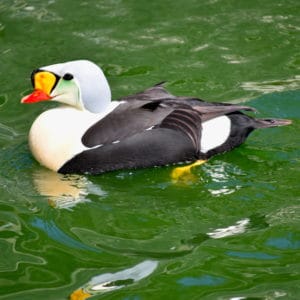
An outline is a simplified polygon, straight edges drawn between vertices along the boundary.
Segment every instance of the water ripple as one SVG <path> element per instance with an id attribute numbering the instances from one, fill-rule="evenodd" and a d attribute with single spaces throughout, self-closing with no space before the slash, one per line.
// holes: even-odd
<path id="1" fill-rule="evenodd" d="M 14 238 L 7 238 L 5 239 L 0 239 L 1 256 L 0 265 L 0 272 L 10 272 L 18 270 L 19 265 L 22 264 L 28 264 L 32 265 L 36 264 L 40 265 L 41 264 L 46 264 L 46 262 L 43 258 L 16 250 L 16 244 L 17 240 Z"/>
<path id="2" fill-rule="evenodd" d="M 39 21 L 45 22 L 52 21 L 60 21 L 63 19 L 59 15 L 51 10 L 51 4 L 53 4 L 53 1 L 42 2 L 38 2 L 33 5 L 29 4 L 29 1 L 25 1 L 16 0 L 10 1 L 2 0 L 0 6 L 0 11 L 8 11 L 12 18 L 29 18 L 27 17 L 33 18 Z"/>
<path id="3" fill-rule="evenodd" d="M 300 76 L 297 75 L 291 78 L 280 80 L 274 80 L 258 82 L 245 82 L 241 84 L 241 86 L 244 90 L 249 91 L 255 91 L 263 93 L 281 92 L 287 90 L 295 90 L 300 88 Z"/>
<path id="4" fill-rule="evenodd" d="M 99 185 L 96 185 L 89 181 L 86 176 L 74 175 L 63 175 L 50 171 L 46 169 L 40 168 L 33 173 L 33 179 L 36 190 L 42 195 L 47 197 L 49 204 L 53 207 L 66 209 L 70 209 L 80 203 L 89 202 L 88 195 L 92 194 L 102 197 L 106 195 L 106 192 L 103 191 Z"/>
<path id="5" fill-rule="evenodd" d="M 61 230 L 53 221 L 47 222 L 39 218 L 34 218 L 32 222 L 32 226 L 38 228 L 46 233 L 47 233 L 48 237 L 49 237 L 58 242 L 62 244 L 71 248 L 87 250 L 95 252 L 100 253 L 99 249 L 94 248 L 86 245 L 76 240 Z"/>
<path id="6" fill-rule="evenodd" d="M 107 273 L 98 275 L 91 278 L 84 286 L 77 290 L 72 293 L 70 297 L 71 300 L 81 300 L 86 299 L 94 295 L 121 289 L 125 287 L 128 287 L 151 275 L 155 270 L 158 266 L 158 262 L 151 260 L 146 260 L 130 268 L 114 273 Z"/>
<path id="7" fill-rule="evenodd" d="M 19 133 L 12 128 L 1 123 L 0 124 L 0 140 L 12 140 L 19 136 Z"/>

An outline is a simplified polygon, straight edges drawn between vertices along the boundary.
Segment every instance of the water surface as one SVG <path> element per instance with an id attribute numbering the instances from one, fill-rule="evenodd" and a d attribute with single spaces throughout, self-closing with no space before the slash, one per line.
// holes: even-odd
<path id="1" fill-rule="evenodd" d="M 300 86 L 299 5 L 297 0 L 259 1 L 246 2 L 209 0 L 173 1 L 67 1 L 2 0 L 0 4 L 0 190 L 0 299 L 66 299 L 80 295 L 95 295 L 95 299 L 298 299 L 300 295 L 300 232 L 299 151 Z M 193 178 L 187 183 L 174 183 L 169 176 L 174 167 L 154 168 L 142 170 L 113 172 L 98 176 L 61 176 L 46 170 L 37 164 L 31 156 L 27 144 L 27 133 L 35 117 L 52 104 L 21 106 L 18 100 L 31 90 L 29 73 L 37 67 L 84 57 L 94 61 L 102 67 L 110 83 L 114 99 L 139 91 L 166 79 L 166 86 L 173 94 L 198 96 L 211 101 L 244 102 L 257 108 L 261 117 L 291 118 L 293 126 L 258 131 L 252 134 L 247 143 L 231 152 L 214 158 L 205 164 L 193 170 Z"/>

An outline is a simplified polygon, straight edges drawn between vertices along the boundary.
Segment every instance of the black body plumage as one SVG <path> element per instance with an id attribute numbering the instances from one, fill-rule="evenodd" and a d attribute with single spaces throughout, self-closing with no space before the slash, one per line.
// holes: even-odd
<path id="1" fill-rule="evenodd" d="M 228 151 L 240 145 L 254 129 L 259 128 L 286 125 L 288 121 L 273 119 L 257 119 L 245 114 L 241 111 L 256 111 L 252 108 L 247 106 L 222 103 L 206 102 L 200 99 L 185 97 L 177 97 L 170 94 L 160 84 L 143 92 L 120 99 L 122 103 L 108 115 L 90 127 L 82 137 L 82 142 L 88 149 L 76 155 L 62 166 L 59 170 L 60 173 L 85 173 L 96 174 L 114 170 L 123 169 L 141 168 L 209 158 L 214 155 Z M 224 143 L 205 153 L 201 152 L 202 123 L 224 115 L 230 119 L 230 134 Z"/>

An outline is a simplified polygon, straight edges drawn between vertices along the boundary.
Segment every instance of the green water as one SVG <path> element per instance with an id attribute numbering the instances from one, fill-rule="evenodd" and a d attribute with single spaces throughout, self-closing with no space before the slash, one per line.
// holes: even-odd
<path id="1" fill-rule="evenodd" d="M 123 0 L 99 1 L 68 1 L 0 0 L 0 280 L 0 299 L 67 299 L 76 290 L 82 287 L 95 295 L 94 299 L 120 299 L 133 300 L 158 299 L 300 299 L 300 191 L 299 138 L 300 122 L 300 6 L 297 0 L 236 1 L 230 0 L 153 1 Z M 31 156 L 27 144 L 27 133 L 35 117 L 51 105 L 47 104 L 24 106 L 19 103 L 20 98 L 31 90 L 29 73 L 37 67 L 80 58 L 86 58 L 94 61 L 102 67 L 110 83 L 114 99 L 139 91 L 163 80 L 170 91 L 179 95 L 192 95 L 215 101 L 246 102 L 260 110 L 259 115 L 292 119 L 294 125 L 254 132 L 245 144 L 232 152 L 218 156 L 194 170 L 194 177 L 188 184 L 175 184 L 170 178 L 171 167 L 109 173 L 99 176 L 60 176 L 47 171 L 38 165 Z"/>

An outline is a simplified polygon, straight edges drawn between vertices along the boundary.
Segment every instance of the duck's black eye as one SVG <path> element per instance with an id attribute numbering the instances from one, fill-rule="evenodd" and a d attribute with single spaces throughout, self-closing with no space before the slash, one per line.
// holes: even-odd
<path id="1" fill-rule="evenodd" d="M 67 74 L 64 74 L 63 79 L 66 80 L 72 80 L 73 79 L 73 75 L 69 73 L 65 73 Z"/>

